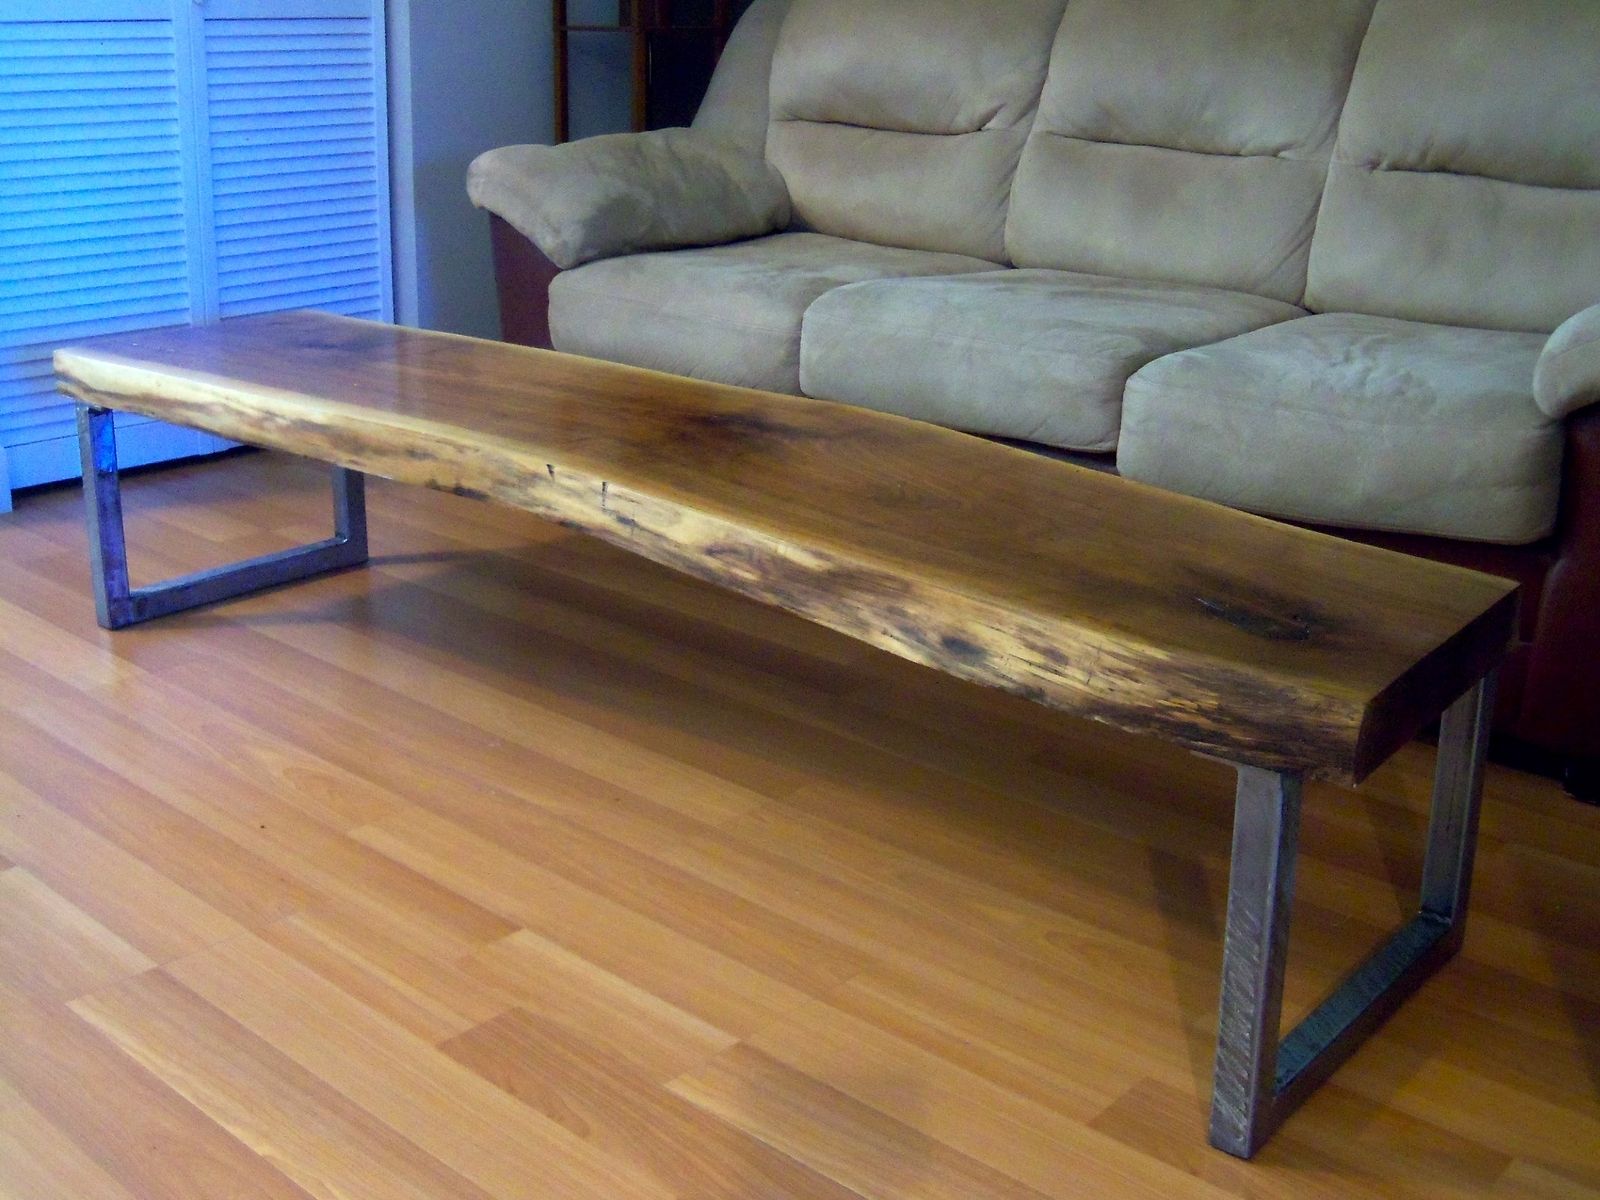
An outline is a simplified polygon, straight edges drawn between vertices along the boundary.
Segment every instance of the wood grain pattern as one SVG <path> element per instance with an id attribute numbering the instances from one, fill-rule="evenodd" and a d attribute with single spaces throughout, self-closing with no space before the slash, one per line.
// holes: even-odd
<path id="1" fill-rule="evenodd" d="M 0 1128 L 0 1196 L 37 1200 L 160 1200 L 654 1196 L 788 1200 L 1156 1196 L 1182 1200 L 1593 1200 L 1600 1195 L 1600 812 L 1571 804 L 1550 781 L 1491 771 L 1471 931 L 1464 950 L 1248 1165 L 1204 1145 L 1232 792 L 1230 772 L 1171 748 L 950 680 L 514 510 L 376 483 L 372 567 L 111 636 L 94 626 L 75 490 L 33 495 L 0 524 Z M 1354 793 L 1308 786 L 1287 1008 L 1303 1011 L 1392 920 L 1416 883 L 1432 753 L 1409 746 Z M 251 455 L 130 478 L 130 544 L 136 570 L 173 573 L 304 539 L 326 519 L 325 473 L 279 455 Z"/>
<path id="2" fill-rule="evenodd" d="M 274 1048 L 253 1035 L 162 972 L 153 972 L 73 1003 L 72 1011 L 141 1067 L 310 1194 L 330 1200 L 422 1200 L 447 1195 L 466 1200 L 488 1200 L 492 1197 Z"/>
<path id="3" fill-rule="evenodd" d="M 427 1153 L 493 1195 L 516 1195 L 537 1179 L 541 1194 L 556 1200 L 590 1200 L 598 1195 L 628 1200 L 660 1200 L 672 1193 L 629 1164 L 605 1155 L 475 1073 L 439 1054 L 432 1045 L 397 1027 L 299 961 L 260 940 L 248 937 L 222 944 L 165 968 L 177 981 Z"/>
<path id="4" fill-rule="evenodd" d="M 0 874 L 0 959 L 24 961 L 30 964 L 25 983 L 32 996 L 45 1001 L 66 999 L 99 986 L 140 973 L 154 965 L 147 957 L 55 893 L 24 869 L 12 869 Z"/>
<path id="5" fill-rule="evenodd" d="M 672 1181 L 677 1193 L 712 1200 L 747 1200 L 752 1197 L 804 1195 L 822 1200 L 856 1200 L 859 1194 L 682 1099 L 663 1091 L 648 1075 L 642 1075 L 612 1053 L 601 1028 L 585 1034 L 516 1009 L 442 1046 L 444 1051 L 611 1156 Z"/>
<path id="6" fill-rule="evenodd" d="M 836 405 L 729 388 L 546 352 L 312 314 L 286 314 L 189 329 L 125 335 L 56 353 L 61 389 L 87 403 L 137 411 L 398 480 L 509 503 L 616 543 L 653 560 L 787 609 L 910 659 L 1068 711 L 1261 767 L 1304 770 L 1347 781 L 1362 778 L 1498 658 L 1510 637 L 1515 588 L 1504 581 L 1301 531 L 900 418 Z"/>
<path id="7" fill-rule="evenodd" d="M 0 1079 L 0 1195 L 11 1197 L 71 1196 L 83 1200 L 135 1200 L 74 1141 L 49 1121 L 9 1085 Z"/>
<path id="8" fill-rule="evenodd" d="M 42 1119 L 71 1139 L 101 1170 L 140 1200 L 308 1200 L 313 1195 L 284 1177 L 273 1164 L 211 1122 L 60 1005 L 40 1005 L 0 985 L 0 1077 L 30 1108 L 20 1114 L 32 1123 Z M 75 1200 L 71 1174 L 50 1180 L 45 1191 L 21 1194 L 31 1200 Z M 6 974 L 26 974 L 28 964 L 6 961 Z"/>

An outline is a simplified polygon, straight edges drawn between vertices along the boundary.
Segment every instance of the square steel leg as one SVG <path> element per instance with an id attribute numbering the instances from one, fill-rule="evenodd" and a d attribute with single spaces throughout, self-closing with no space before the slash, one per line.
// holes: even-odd
<path id="1" fill-rule="evenodd" d="M 1301 780 L 1296 776 L 1239 766 L 1210 1137 L 1211 1144 L 1238 1157 L 1251 1158 L 1283 1120 L 1364 1041 L 1366 1037 L 1460 947 L 1472 870 L 1494 688 L 1491 673 L 1448 708 L 1442 721 L 1419 912 L 1347 977 L 1324 1002 L 1287 1035 L 1280 1037 L 1280 1017 L 1300 810 Z"/>
<path id="2" fill-rule="evenodd" d="M 363 475 L 355 471 L 333 467 L 334 536 L 315 543 L 192 574 L 147 587 L 131 588 L 129 584 L 113 419 L 111 411 L 79 403 L 77 417 L 83 471 L 92 578 L 98 622 L 105 629 L 115 629 L 314 575 L 363 564 L 368 557 Z"/>

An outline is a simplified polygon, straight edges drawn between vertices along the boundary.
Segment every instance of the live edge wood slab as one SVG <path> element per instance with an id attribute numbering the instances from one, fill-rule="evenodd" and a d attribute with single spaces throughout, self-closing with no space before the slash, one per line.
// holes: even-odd
<path id="1" fill-rule="evenodd" d="M 314 314 L 287 314 L 111 338 L 56 353 L 59 386 L 78 400 L 96 603 L 108 629 L 366 559 L 364 473 L 516 505 L 933 667 L 1129 730 L 1148 733 L 1236 763 L 1238 774 L 1210 1139 L 1218 1148 L 1249 1158 L 1296 1106 L 1462 943 L 1492 698 L 1492 674 L 1512 633 L 1514 586 L 1485 576 L 1307 532 L 905 419 L 823 402 L 724 387 L 560 354 Z M 1308 774 L 1358 781 L 1428 721 L 1443 714 L 1419 911 L 1289 1034 L 1280 1019 L 1302 780 Z M 141 413 L 334 463 L 335 536 L 326 541 L 145 589 L 129 589 L 111 409 Z"/>
<path id="2" fill-rule="evenodd" d="M 907 419 L 814 400 L 760 393 L 553 353 L 302 312 L 111 337 L 55 354 L 61 390 L 87 404 L 137 412 L 389 478 L 516 505 L 940 670 L 1242 764 L 1359 781 L 1493 665 L 1511 637 L 1515 586 L 1501 580 L 1308 532 Z"/>

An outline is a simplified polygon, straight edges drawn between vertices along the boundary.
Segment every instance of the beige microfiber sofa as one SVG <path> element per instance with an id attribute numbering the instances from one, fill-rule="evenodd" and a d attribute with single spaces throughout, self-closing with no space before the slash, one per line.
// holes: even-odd
<path id="1" fill-rule="evenodd" d="M 1504 726 L 1562 753 L 1600 756 L 1600 477 L 1600 426 L 1586 410 L 1600 391 L 1600 2 L 1576 0 L 756 0 L 736 30 L 693 128 L 494 150 L 472 164 L 471 198 L 495 215 L 507 326 L 560 349 L 694 376 L 857 404 L 1046 447 L 1103 456 L 1128 477 L 1270 515 L 1349 530 L 1513 574 L 1532 585 L 1527 637 L 1508 679 Z"/>

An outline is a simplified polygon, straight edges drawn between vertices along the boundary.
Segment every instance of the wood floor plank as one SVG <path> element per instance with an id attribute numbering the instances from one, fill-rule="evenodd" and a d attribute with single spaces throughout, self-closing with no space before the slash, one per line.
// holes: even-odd
<path id="1" fill-rule="evenodd" d="M 163 973 L 155 972 L 73 1002 L 72 1010 L 138 1064 L 319 1200 L 422 1200 L 447 1195 L 466 1200 L 489 1200 L 490 1195 L 413 1144 Z"/>
<path id="2" fill-rule="evenodd" d="M 1160 946 L 1175 966 L 1187 966 L 1188 980 L 1211 977 L 1226 888 L 1226 860 L 1145 844 L 1125 834 L 1109 834 L 1064 808 L 1049 810 L 946 781 L 925 780 L 915 793 L 885 792 L 881 786 L 804 788 L 751 815 L 749 823 L 782 821 L 788 808 L 803 814 L 802 827 L 818 818 L 938 863 L 959 875 L 1005 880 L 1005 887 L 1042 906 L 1149 947 Z M 1297 866 L 1296 944 L 1314 953 L 1291 956 L 1286 985 L 1286 1013 L 1302 1013 L 1402 919 L 1415 899 L 1389 884 L 1322 861 L 1311 843 Z M 1552 963 L 1547 936 L 1490 913 L 1473 914 L 1465 954 L 1530 980 L 1591 996 L 1600 988 L 1600 950 L 1576 947 L 1562 951 L 1571 967 Z M 1479 859 L 1486 874 L 1495 869 L 1492 851 Z M 1129 792 L 1126 807 L 1149 803 Z M 779 835 L 772 843 L 786 847 L 789 838 Z"/>
<path id="3" fill-rule="evenodd" d="M 50 804 L 0 769 L 0 847 L 13 863 L 24 866 L 50 888 L 155 961 L 178 957 L 242 932 L 244 927 L 155 869 L 146 860 L 120 846 Z"/>
<path id="4" fill-rule="evenodd" d="M 462 965 L 472 977 L 490 981 L 500 993 L 514 996 L 522 1020 L 534 1020 L 574 1042 L 601 1050 L 641 1078 L 662 1084 L 736 1043 L 737 1039 L 674 1005 L 650 991 L 597 966 L 594 962 L 530 931 L 523 930 L 470 956 Z"/>
<path id="5" fill-rule="evenodd" d="M 10 1084 L 0 1077 L 0 1196 L 8 1200 L 138 1200 L 103 1170 L 87 1153 L 22 1097 Z"/>
<path id="6" fill-rule="evenodd" d="M 663 1200 L 672 1195 L 639 1172 L 605 1156 L 398 1025 L 376 1013 L 274 947 L 248 935 L 167 966 L 168 974 L 390 1127 L 496 1198 L 549 1197 L 553 1200 L 590 1200 L 597 1195 L 626 1200 Z"/>
<path id="7" fill-rule="evenodd" d="M 400 801 L 363 777 L 320 758 L 301 743 L 276 730 L 233 717 L 226 708 L 215 707 L 197 714 L 191 699 L 173 692 L 168 673 L 131 662 L 113 684 L 119 689 L 114 697 L 105 696 L 105 680 L 79 681 L 76 689 L 103 703 L 116 707 L 150 734 L 203 754 L 221 745 L 230 750 L 224 768 L 250 780 L 270 780 L 278 794 L 313 817 L 338 828 L 370 821 Z M 215 678 L 218 668 L 210 652 L 177 657 L 158 665 L 168 667 L 187 661 Z M 167 714 L 184 712 L 186 720 L 173 720 Z M 43 672 L 55 683 L 55 672 Z"/>
<path id="8" fill-rule="evenodd" d="M 1042 1193 L 840 1093 L 743 1046 L 736 1046 L 704 1067 L 670 1084 L 672 1091 L 726 1123 L 770 1145 L 870 1200 L 1038 1200 Z M 1125 1195 L 1085 1188 L 1077 1193 L 1084 1198 Z"/>
<path id="9" fill-rule="evenodd" d="M 1031 1186 L 1042 1194 L 1068 1200 L 1088 1192 L 1132 1197 L 1169 1195 L 1174 1180 L 1145 1156 L 1129 1152 L 1094 1130 L 1091 1120 L 1113 1100 L 1115 1093 L 1096 1090 L 1107 1079 L 1086 1074 L 1076 1082 L 1076 1095 L 1049 1109 L 876 1025 L 815 1001 L 740 1044 L 812 1081 L 819 1082 L 945 1145 Z"/>
<path id="10" fill-rule="evenodd" d="M 328 666 L 320 660 L 287 652 L 282 645 L 245 630 L 230 630 L 213 639 L 213 663 L 204 666 L 185 664 L 165 676 L 200 702 L 222 707 L 249 721 L 269 720 L 293 730 L 298 743 L 346 770 L 360 774 L 387 789 L 439 799 L 481 792 L 548 802 L 565 797 L 591 807 L 597 794 L 625 788 L 615 780 L 582 769 L 552 753 L 562 739 L 509 739 L 490 736 L 423 703 Z M 683 789 L 680 811 L 700 821 L 732 820 L 750 811 L 761 799 L 750 792 Z M 299 685 L 293 690 L 281 686 L 284 659 L 293 660 Z M 670 788 L 652 788 L 654 795 L 670 804 L 679 793 Z M 464 744 L 473 747 L 470 755 L 460 752 Z"/>
<path id="11" fill-rule="evenodd" d="M 464 1064 L 610 1156 L 650 1174 L 677 1195 L 705 1200 L 747 1200 L 751 1197 L 784 1197 L 788 1200 L 860 1200 L 857 1193 L 804 1166 L 769 1145 L 726 1124 L 660 1086 L 657 1081 L 585 1037 L 575 1036 L 569 1027 L 516 1009 L 448 1043 L 444 1049 Z"/>
<path id="12" fill-rule="evenodd" d="M 230 504 L 196 479 L 186 488 L 170 491 L 163 495 L 159 511 L 152 513 L 141 512 L 137 490 L 131 489 L 133 501 L 127 506 L 130 519 L 152 521 L 180 535 L 189 542 L 209 544 L 196 550 L 203 554 L 208 550 L 218 563 L 226 561 L 225 550 L 232 542 L 261 533 L 261 515 L 251 512 L 248 505 L 238 503 Z"/>
<path id="13" fill-rule="evenodd" d="M 58 548 L 52 555 L 23 562 L 9 562 L 0 576 L 0 647 L 60 680 L 80 687 L 138 679 L 138 671 L 204 657 L 201 648 L 169 627 L 143 626 L 114 636 L 97 626 L 79 507 L 70 537 L 71 548 Z"/>
<path id="14" fill-rule="evenodd" d="M 225 845 L 238 868 L 252 875 L 248 884 L 232 880 L 230 889 L 244 897 L 283 896 L 285 903 L 267 917 L 272 921 L 304 907 L 319 892 L 345 893 L 373 906 L 409 908 L 419 922 L 438 924 L 461 940 L 463 948 L 506 935 L 512 929 L 489 914 L 337 833 L 227 758 L 171 730 L 172 721 L 106 704 L 87 703 L 41 681 L 38 687 L 26 689 L 27 667 L 15 671 L 22 681 L 0 675 L 0 699 L 38 730 L 74 729 L 74 745 L 92 773 L 108 780 L 102 791 L 127 793 L 130 784 L 190 821 L 197 821 L 216 835 L 212 844 Z M 64 746 L 54 757 L 67 758 Z"/>
<path id="15" fill-rule="evenodd" d="M 590 833 L 565 820 L 550 817 L 532 805 L 506 806 L 490 798 L 469 805 L 451 805 L 450 824 L 464 828 L 515 856 L 522 863 L 542 866 L 588 892 L 608 899 L 805 992 L 825 991 L 862 970 L 868 960 L 841 940 L 812 930 L 772 907 L 611 840 Z M 369 831 L 429 825 L 429 817 L 399 812 L 379 825 L 352 832 L 359 841 L 375 836 Z M 596 805 L 626 802 L 602 792 L 591 800 Z M 445 798 L 434 798 L 429 807 L 447 804 Z"/>
<path id="16" fill-rule="evenodd" d="M 787 1012 L 807 994 L 794 981 L 770 975 L 743 960 L 572 882 L 558 873 L 522 859 L 496 844 L 420 810 L 358 832 L 364 842 L 612 973 L 651 992 L 716 1029 L 738 1037 Z"/>
<path id="17" fill-rule="evenodd" d="M 113 688 L 136 678 L 136 669 L 125 659 L 105 653 L 102 649 L 51 621 L 4 599 L 0 599 L 0 650 L 48 674 L 56 680 L 75 687 L 103 686 Z M 0 588 L 5 587 L 8 579 L 17 587 L 16 578 L 26 569 L 9 565 L 7 571 L 0 573 Z"/>
<path id="18" fill-rule="evenodd" d="M 1587 1200 L 1600 1193 L 1600 1183 L 1591 1170 L 1573 1173 L 1546 1163 L 1518 1158 L 1497 1182 L 1492 1194 L 1500 1200 Z"/>
<path id="19" fill-rule="evenodd" d="M 1534 983 L 1482 963 L 1460 960 L 1452 964 L 1449 988 L 1439 988 L 1451 1010 L 1460 1008 L 1480 1018 L 1485 1016 L 1508 1030 L 1508 1051 L 1515 1054 L 1523 1034 L 1532 1037 L 1536 1043 L 1549 1042 L 1565 1048 L 1564 1052 L 1576 1069 L 1587 1071 L 1600 1095 L 1600 1051 L 1592 1032 L 1600 1027 L 1600 1004 L 1564 986 L 1564 980 L 1552 984 Z"/>
<path id="20" fill-rule="evenodd" d="M 513 1005 L 515 993 L 498 988 L 458 965 L 455 945 L 431 955 L 413 939 L 405 941 L 351 909 L 321 905 L 256 930 L 261 939 L 305 965 L 355 999 L 431 1044 L 441 1042 L 494 1017 Z"/>
<path id="21" fill-rule="evenodd" d="M 1359 1197 L 1374 1200 L 1424 1200 L 1485 1195 L 1512 1163 L 1509 1157 L 1426 1122 L 1360 1099 L 1335 1083 L 1320 1091 L 1314 1101 L 1321 1119 L 1288 1127 L 1255 1159 L 1245 1163 L 1212 1153 L 1206 1144 L 1207 1098 L 1168 1087 L 1154 1080 L 1141 1080 L 1091 1122 L 1098 1130 L 1139 1151 L 1224 1190 L 1256 1200 L 1326 1200 Z"/>
<path id="22" fill-rule="evenodd" d="M 1074 1114 L 1129 1086 L 1131 1080 L 1154 1077 L 1203 1103 L 1209 1084 L 1209 1039 L 1191 1041 L 1181 1019 L 1170 1012 L 1138 1011 L 1114 996 L 1084 988 L 1067 990 L 1049 984 L 1030 991 L 999 975 L 976 980 L 947 965 L 925 964 L 908 971 L 884 966 L 855 978 L 827 998 L 835 1009 L 913 1044 L 947 1064 L 967 1070 L 1057 1112 Z"/>
<path id="23" fill-rule="evenodd" d="M 447 645 L 419 650 L 418 638 L 432 638 L 431 627 L 452 616 L 448 605 L 420 609 L 407 603 L 397 615 L 390 610 L 391 597 L 380 590 L 312 622 L 259 623 L 256 628 L 273 641 L 295 652 L 360 675 L 403 709 L 410 700 L 437 722 L 440 713 L 483 734 L 533 749 L 627 789 L 648 792 L 659 800 L 704 811 L 707 804 L 723 804 L 731 811 L 744 811 L 764 797 L 716 774 L 714 761 L 699 765 L 641 746 L 596 724 L 545 707 L 527 694 L 538 677 L 505 672 L 503 651 L 492 642 L 469 636 L 457 643 L 461 653 L 451 655 Z M 364 622 L 375 619 L 385 623 L 380 655 L 363 629 Z M 229 607 L 245 621 L 268 599 L 258 597 Z M 464 656 L 475 651 L 495 662 L 494 668 L 473 667 Z M 284 671 L 278 677 L 287 687 L 296 684 L 293 672 Z M 426 690 L 415 687 L 420 678 L 430 682 Z M 649 705 L 662 712 L 658 701 Z"/>
<path id="24" fill-rule="evenodd" d="M 134 727 L 122 731 L 129 752 L 142 754 L 148 763 L 147 781 L 158 790 L 153 793 L 118 771 L 84 754 L 81 740 L 68 747 L 51 732 L 51 714 L 38 723 L 0 705 L 0 733 L 12 744 L 26 745 L 29 751 L 5 762 L 7 775 L 74 821 L 145 862 L 217 911 L 245 926 L 272 921 L 305 906 L 310 893 L 276 871 L 262 858 L 168 800 L 193 786 L 183 778 L 161 778 L 162 757 L 142 740 Z M 14 666 L 0 677 L 16 678 Z M 90 706 L 77 705 L 81 717 Z M 51 712 L 72 711 L 66 706 Z"/>
<path id="25" fill-rule="evenodd" d="M 829 823 L 787 812 L 787 804 L 774 804 L 730 826 L 685 836 L 642 825 L 629 830 L 617 821 L 617 805 L 591 820 L 604 823 L 608 832 L 752 902 L 784 914 L 876 961 L 914 971 L 945 961 L 981 980 L 1035 976 L 1079 998 L 1086 990 L 1116 998 L 1120 1011 L 1134 1013 L 1175 991 L 1209 1020 L 1215 1001 L 1214 937 L 1193 929 L 1190 914 L 1172 917 L 1187 897 L 1172 897 L 1152 914 L 1138 914 L 1138 936 L 1119 931 L 1116 917 L 1097 924 L 1083 902 L 1078 916 L 1018 898 L 1009 883 L 1001 887 Z M 1186 938 L 1184 961 L 1174 963 L 1174 924 Z M 1165 879 L 1169 892 L 1192 881 Z M 1213 902 L 1202 886 L 1198 909 Z"/>
<path id="26" fill-rule="evenodd" d="M 384 658 L 365 663 L 398 699 L 412 694 L 411 682 L 425 672 L 447 684 L 425 698 L 434 706 L 482 725 L 490 716 L 472 702 L 488 697 L 494 710 L 519 719 L 508 723 L 505 737 L 529 746 L 544 744 L 584 752 L 586 762 L 629 766 L 646 740 L 660 743 L 664 755 L 651 772 L 658 786 L 677 775 L 700 795 L 711 783 L 700 772 L 688 773 L 680 759 L 683 745 L 716 750 L 728 760 L 716 768 L 725 779 L 761 776 L 770 788 L 776 767 L 718 739 L 709 741 L 695 729 L 659 723 L 664 701 L 681 714 L 704 709 L 703 686 L 692 686 L 599 647 L 579 648 L 542 630 L 530 637 L 533 613 L 525 613 L 513 632 L 490 613 L 466 607 L 415 584 L 387 578 L 382 561 L 362 577 L 377 582 L 362 597 L 340 596 L 337 580 L 316 580 L 297 591 L 321 628 L 305 628 L 299 623 L 269 623 L 268 632 L 278 640 L 315 650 L 331 639 L 341 645 L 361 616 L 379 615 L 397 636 Z M 196 567 L 188 541 L 151 530 L 158 573 L 175 574 Z M 231 542 L 231 553 L 240 558 L 280 548 L 280 538 L 264 536 Z M 608 754 L 594 742 L 621 736 L 631 748 L 627 755 Z M 268 598 L 245 598 L 229 608 L 247 619 Z M 520 694 L 529 679 L 544 681 L 538 697 Z M 605 694 L 606 706 L 586 702 L 596 688 Z M 434 573 L 459 574 L 459 565 L 443 564 Z M 625 696 L 633 698 L 627 709 L 612 703 Z M 481 589 L 481 577 L 467 586 Z M 630 786 L 637 776 L 617 781 Z"/>
<path id="27" fill-rule="evenodd" d="M 44 1001 L 61 1001 L 146 970 L 155 965 L 144 954 L 52 890 L 26 869 L 14 868 L 0 873 L 0 979 L 13 988 Z"/>
<path id="28" fill-rule="evenodd" d="M 1560 1096 L 1543 1094 L 1486 1077 L 1448 1059 L 1392 1050 L 1387 1055 L 1364 1054 L 1360 1070 L 1348 1073 L 1343 1085 L 1370 1101 L 1431 1122 L 1460 1136 L 1509 1156 L 1535 1158 L 1569 1168 L 1590 1171 L 1600 1187 L 1600 1115 L 1591 1104 L 1566 1102 Z"/>
<path id="29" fill-rule="evenodd" d="M 1580 1052 L 1598 1024 L 1584 1028 L 1572 1022 L 1555 1037 L 1515 1028 L 1500 1012 L 1488 1013 L 1459 1003 L 1461 981 L 1451 976 L 1434 989 L 1432 996 L 1449 1014 L 1441 1021 L 1437 1013 L 1405 1007 L 1391 1018 L 1384 1033 L 1397 1046 L 1430 1058 L 1441 1057 L 1448 1047 L 1450 1059 L 1476 1078 L 1527 1094 L 1547 1094 L 1579 1105 L 1597 1094 L 1596 1077 Z M 1559 1007 L 1559 994 L 1546 987 L 1536 1001 L 1539 1008 Z"/>
<path id="30" fill-rule="evenodd" d="M 126 1056 L 64 1007 L 40 1004 L 0 984 L 0 1077 L 52 1125 L 67 1132 L 88 1158 L 138 1200 L 311 1200 L 309 1194 Z"/>
<path id="31" fill-rule="evenodd" d="M 13 520 L 5 532 L 8 564 L 26 565 L 42 558 L 52 558 L 61 555 L 63 539 L 60 530 L 52 537 L 45 521 L 37 520 L 29 527 Z M 55 523 L 64 528 L 70 528 L 75 550 L 83 551 L 86 560 L 87 540 L 80 527 L 59 520 Z"/>

